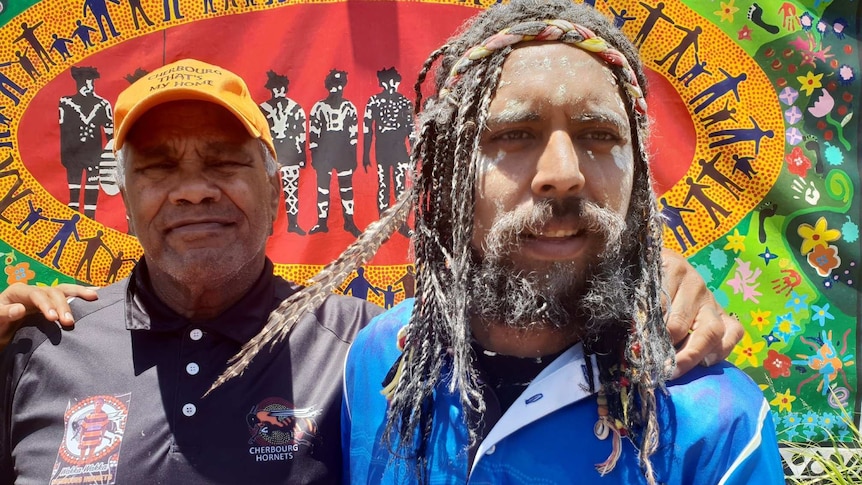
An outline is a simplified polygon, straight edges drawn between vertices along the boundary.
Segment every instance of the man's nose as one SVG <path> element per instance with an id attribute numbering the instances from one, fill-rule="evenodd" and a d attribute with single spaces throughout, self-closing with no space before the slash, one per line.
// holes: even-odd
<path id="1" fill-rule="evenodd" d="M 197 204 L 217 201 L 220 197 L 221 191 L 217 185 L 203 172 L 197 169 L 182 169 L 177 171 L 174 178 L 174 186 L 170 193 L 170 199 L 172 203 L 177 204 L 188 203 Z"/>
<path id="2" fill-rule="evenodd" d="M 531 185 L 532 190 L 535 194 L 545 198 L 565 198 L 577 194 L 583 187 L 585 183 L 585 177 L 581 170 L 581 162 L 570 134 L 564 131 L 555 131 L 550 136 L 537 162 L 536 170 Z"/>

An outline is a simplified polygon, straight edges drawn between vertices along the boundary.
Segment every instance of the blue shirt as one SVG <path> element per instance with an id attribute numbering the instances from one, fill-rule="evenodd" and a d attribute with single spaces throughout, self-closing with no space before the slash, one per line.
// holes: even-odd
<path id="1" fill-rule="evenodd" d="M 569 483 L 633 484 L 647 483 L 637 459 L 638 450 L 629 439 L 622 440 L 622 453 L 614 470 L 603 477 L 594 468 L 611 454 L 612 439 L 599 440 L 592 431 L 598 417 L 596 395 L 588 391 L 585 357 L 580 345 L 573 346 L 548 365 L 483 438 L 471 463 L 466 423 L 458 395 L 447 392 L 447 380 L 442 378 L 434 397 L 433 425 L 428 455 L 430 484 L 546 484 Z M 762 393 L 746 374 L 726 362 L 709 368 L 699 367 L 667 385 L 667 395 L 657 391 L 658 417 L 661 435 L 658 451 L 650 457 L 658 484 L 785 484 L 771 413 Z M 394 458 L 382 440 L 388 400 L 380 393 L 382 381 L 400 353 L 397 347 L 397 331 L 408 323 L 413 303 L 410 299 L 373 320 L 357 337 L 346 360 L 342 417 L 342 447 L 344 451 L 345 481 L 354 484 L 415 483 L 417 477 L 410 461 Z"/>

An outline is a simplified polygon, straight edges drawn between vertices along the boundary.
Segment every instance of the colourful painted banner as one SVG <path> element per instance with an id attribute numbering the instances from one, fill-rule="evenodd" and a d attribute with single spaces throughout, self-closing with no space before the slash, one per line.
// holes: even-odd
<path id="1" fill-rule="evenodd" d="M 196 57 L 231 70 L 244 77 L 272 125 L 284 188 L 283 211 L 267 250 L 282 275 L 302 283 L 334 257 L 397 196 L 406 184 L 413 81 L 428 53 L 489 1 L 109 0 L 0 0 L 0 231 L 6 285 L 16 281 L 50 285 L 71 280 L 103 286 L 127 275 L 142 252 L 133 235 L 128 234 L 112 156 L 112 106 L 120 90 L 155 68 L 182 57 Z M 651 114 L 655 122 L 651 148 L 661 206 L 667 218 L 666 243 L 687 255 L 719 299 L 743 324 L 747 333 L 729 360 L 746 370 L 762 387 L 775 412 L 781 440 L 848 440 L 849 430 L 838 409 L 859 410 L 859 217 L 860 3 L 854 0 L 760 1 L 592 0 L 636 42 L 648 67 Z M 414 293 L 407 237 L 396 233 L 370 265 L 343 285 L 342 291 L 387 307 Z M 162 83 L 195 83 L 197 72 L 174 72 Z"/>

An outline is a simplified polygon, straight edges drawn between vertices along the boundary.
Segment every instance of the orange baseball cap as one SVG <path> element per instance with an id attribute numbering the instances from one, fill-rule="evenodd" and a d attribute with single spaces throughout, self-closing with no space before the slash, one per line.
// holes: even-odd
<path id="1" fill-rule="evenodd" d="M 139 79 L 120 94 L 114 107 L 115 143 L 114 148 L 115 152 L 121 148 L 129 131 L 137 120 L 151 108 L 167 102 L 183 100 L 196 100 L 212 102 L 223 107 L 236 116 L 251 136 L 264 142 L 274 158 L 276 154 L 268 124 L 258 105 L 252 98 L 245 82 L 237 75 L 223 68 L 193 59 L 182 59 L 155 70 Z"/>

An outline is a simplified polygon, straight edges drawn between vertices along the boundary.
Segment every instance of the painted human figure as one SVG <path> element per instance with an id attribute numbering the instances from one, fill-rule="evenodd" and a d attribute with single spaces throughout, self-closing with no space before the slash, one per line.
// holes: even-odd
<path id="1" fill-rule="evenodd" d="M 17 59 L 0 64 L 0 68 L 7 67 L 18 63 L 28 76 L 35 82 L 38 77 L 40 77 L 40 73 L 26 54 L 30 51 L 28 46 L 23 53 L 19 50 L 14 51 Z"/>
<path id="2" fill-rule="evenodd" d="M 106 277 L 105 284 L 110 284 L 115 282 L 120 270 L 124 264 L 129 263 L 134 263 L 137 261 L 132 258 L 123 258 L 124 253 L 121 249 L 116 255 L 111 254 L 112 260 Z"/>
<path id="3" fill-rule="evenodd" d="M 16 107 L 20 101 L 20 96 L 24 95 L 27 91 L 27 89 L 20 86 L 13 81 L 7 76 L 4 73 L 0 72 L 0 92 L 11 100 Z"/>
<path id="4" fill-rule="evenodd" d="M 740 156 L 734 153 L 732 156 L 733 162 L 734 160 L 734 165 L 731 173 L 734 174 L 738 171 L 745 175 L 750 181 L 753 177 L 753 175 L 757 175 L 758 172 L 753 169 L 752 162 L 755 157 L 747 156 Z"/>
<path id="5" fill-rule="evenodd" d="M 356 269 L 357 276 L 351 280 L 341 293 L 365 300 L 367 300 L 369 290 L 370 291 L 379 296 L 380 294 L 377 288 L 370 283 L 364 275 L 365 270 L 362 266 Z"/>
<path id="6" fill-rule="evenodd" d="M 695 26 L 692 30 L 678 25 L 674 25 L 675 28 L 686 33 L 680 41 L 678 45 L 674 48 L 663 58 L 655 61 L 657 65 L 662 66 L 669 60 L 673 58 L 667 72 L 673 76 L 677 76 L 677 67 L 681 58 L 690 47 L 694 48 L 696 54 L 699 48 L 698 38 L 702 31 L 701 26 Z"/>
<path id="7" fill-rule="evenodd" d="M 690 200 L 694 198 L 704 207 L 717 228 L 721 225 L 717 215 L 725 217 L 729 216 L 730 212 L 713 200 L 704 191 L 712 186 L 695 182 L 692 177 L 687 177 L 685 182 L 690 187 L 683 201 L 683 205 L 687 206 Z"/>
<path id="8" fill-rule="evenodd" d="M 697 243 L 683 219 L 682 213 L 686 212 L 691 213 L 697 212 L 693 209 L 682 207 L 671 206 L 663 196 L 660 200 L 662 208 L 661 212 L 665 220 L 666 225 L 674 235 L 681 248 L 682 252 L 686 251 L 691 247 L 695 246 Z"/>
<path id="9" fill-rule="evenodd" d="M 690 83 L 694 81 L 697 77 L 703 74 L 711 75 L 712 73 L 706 69 L 707 61 L 701 61 L 697 53 L 695 53 L 695 62 L 693 66 L 682 75 L 677 78 L 677 80 L 683 82 L 684 87 L 688 87 Z"/>
<path id="10" fill-rule="evenodd" d="M 148 26 L 153 26 L 154 24 L 149 18 L 141 5 L 141 0 L 129 0 L 130 14 L 131 12 L 135 27 L 135 31 L 140 29 L 138 15 L 139 13 Z"/>
<path id="11" fill-rule="evenodd" d="M 674 23 L 673 19 L 662 12 L 666 5 L 662 2 L 657 3 L 654 7 L 644 2 L 639 2 L 649 13 L 634 39 L 634 43 L 636 47 L 640 48 L 646 40 L 649 34 L 654 28 L 658 20 L 663 20 L 673 25 Z"/>
<path id="12" fill-rule="evenodd" d="M 704 124 L 704 128 L 707 128 L 717 123 L 730 120 L 737 121 L 734 116 L 736 113 L 736 108 L 728 108 L 729 104 L 729 100 L 725 102 L 724 108 L 702 118 L 699 119 Z"/>
<path id="13" fill-rule="evenodd" d="M 394 290 L 392 285 L 387 285 L 386 289 L 378 287 L 376 289 L 383 294 L 384 302 L 383 308 L 386 309 L 392 308 L 395 304 L 395 298 L 397 294 L 403 291 L 403 289 Z"/>
<path id="14" fill-rule="evenodd" d="M 412 104 L 408 99 L 397 91 L 402 79 L 395 67 L 377 71 L 377 77 L 382 90 L 369 98 L 365 110 L 363 126 L 364 137 L 363 150 L 363 167 L 366 171 L 371 164 L 371 149 L 373 140 L 377 165 L 378 183 L 378 210 L 381 215 L 390 205 L 390 192 L 393 187 L 396 199 L 403 193 L 409 164 L 409 138 L 413 127 Z"/>
<path id="15" fill-rule="evenodd" d="M 50 71 L 49 62 L 51 66 L 56 64 L 48 51 L 44 47 L 36 36 L 35 31 L 38 28 L 43 25 L 44 21 L 40 21 L 31 27 L 27 22 L 22 22 L 21 26 L 22 32 L 20 36 L 13 40 L 13 44 L 23 40 L 28 42 L 31 48 L 33 48 L 34 52 L 41 61 L 46 71 Z"/>
<path id="16" fill-rule="evenodd" d="M 756 156 L 759 152 L 760 144 L 763 138 L 770 139 L 774 137 L 774 130 L 762 130 L 752 115 L 748 117 L 753 125 L 749 128 L 734 128 L 715 131 L 708 134 L 708 138 L 721 138 L 710 142 L 709 148 L 714 148 L 742 142 L 754 142 L 754 152 Z"/>
<path id="17" fill-rule="evenodd" d="M 288 222 L 287 231 L 302 235 L 306 234 L 298 223 L 299 202 L 298 185 L 300 170 L 306 163 L 306 114 L 298 103 L 287 97 L 289 78 L 270 70 L 267 74 L 268 78 L 265 87 L 271 91 L 271 98 L 259 105 L 269 125 L 277 155 L 285 201 L 285 208 Z"/>
<path id="18" fill-rule="evenodd" d="M 357 164 L 356 156 L 358 132 L 358 122 L 357 111 L 354 105 L 343 97 L 343 90 L 347 83 L 347 72 L 334 69 L 325 77 L 325 87 L 330 92 L 326 98 L 314 104 L 310 113 L 309 140 L 309 147 L 311 151 L 311 163 L 317 174 L 317 187 L 318 223 L 309 230 L 310 234 L 329 231 L 327 225 L 330 206 L 330 188 L 331 173 L 336 172 L 344 218 L 344 230 L 356 236 L 360 233 L 354 222 L 354 198 L 352 177 Z"/>
<path id="19" fill-rule="evenodd" d="M 26 235 L 30 228 L 34 226 L 38 222 L 42 220 L 49 220 L 46 216 L 42 215 L 43 209 L 42 207 L 35 207 L 32 200 L 28 199 L 27 202 L 29 209 L 28 215 L 20 222 L 16 228 Z"/>
<path id="20" fill-rule="evenodd" d="M 613 16 L 613 23 L 616 28 L 622 29 L 625 23 L 631 20 L 635 20 L 637 18 L 633 16 L 627 16 L 628 11 L 624 8 L 617 12 L 612 6 L 608 6 L 609 10 Z"/>
<path id="21" fill-rule="evenodd" d="M 40 258 L 46 258 L 53 248 L 56 247 L 56 252 L 52 262 L 53 266 L 58 269 L 60 268 L 59 263 L 63 251 L 69 239 L 73 236 L 77 242 L 81 240 L 77 230 L 77 224 L 80 219 L 80 214 L 75 214 L 69 219 L 50 218 L 49 221 L 62 225 L 55 235 L 45 248 L 37 254 Z"/>
<path id="22" fill-rule="evenodd" d="M 113 38 L 121 35 L 115 28 L 109 12 L 107 6 L 108 1 L 118 5 L 120 4 L 120 0 L 84 0 L 83 7 L 83 12 L 82 16 L 86 17 L 88 9 L 91 12 L 99 28 L 101 36 L 101 42 L 104 42 L 108 39 L 106 29 L 106 24 Z"/>
<path id="23" fill-rule="evenodd" d="M 163 21 L 168 22 L 173 18 L 178 20 L 184 18 L 180 11 L 179 0 L 163 0 L 163 8 L 164 16 Z"/>
<path id="24" fill-rule="evenodd" d="M 78 67 L 72 66 L 71 75 L 76 82 L 77 92 L 70 96 L 61 97 L 59 104 L 60 142 L 60 160 L 67 171 L 67 180 L 69 188 L 69 208 L 80 211 L 81 207 L 80 198 L 83 184 L 83 211 L 86 216 L 94 219 L 99 191 L 100 164 L 103 148 L 113 136 L 112 107 L 109 102 L 95 93 L 94 83 L 99 77 L 98 71 L 92 67 Z"/>
<path id="25" fill-rule="evenodd" d="M 698 114 L 727 93 L 732 92 L 738 103 L 740 100 L 739 89 L 739 85 L 747 79 L 747 74 L 743 72 L 736 76 L 731 75 L 730 73 L 722 68 L 719 68 L 720 73 L 726 78 L 706 88 L 687 102 L 689 106 L 699 103 L 693 109 L 694 114 Z"/>
<path id="26" fill-rule="evenodd" d="M 394 282 L 393 285 L 401 285 L 405 294 L 405 298 L 413 298 L 415 295 L 415 271 L 413 265 L 406 265 L 406 273 L 399 279 Z"/>
<path id="27" fill-rule="evenodd" d="M 69 51 L 69 45 L 73 43 L 71 39 L 60 37 L 55 32 L 52 36 L 53 41 L 51 45 L 50 49 L 57 52 L 61 55 L 62 61 L 73 57 Z"/>
<path id="28" fill-rule="evenodd" d="M 697 176 L 695 180 L 699 182 L 705 177 L 709 177 L 719 185 L 724 188 L 737 200 L 739 200 L 740 193 L 744 192 L 744 188 L 739 185 L 727 176 L 722 173 L 716 166 L 717 162 L 724 153 L 719 152 L 708 162 L 704 159 L 699 159 L 697 163 L 701 167 L 701 171 Z"/>
<path id="29" fill-rule="evenodd" d="M 86 266 L 86 281 L 92 281 L 91 272 L 92 263 L 99 249 L 102 248 L 106 250 L 110 253 L 108 247 L 104 242 L 102 238 L 105 233 L 99 229 L 94 237 L 80 239 L 86 244 L 84 252 L 75 271 L 74 277 L 77 279 L 82 268 Z"/>
<path id="30" fill-rule="evenodd" d="M 90 37 L 91 33 L 95 32 L 97 30 L 85 24 L 80 20 L 76 20 L 76 28 L 72 32 L 71 37 L 78 37 L 81 41 L 86 49 L 94 45 Z"/>

